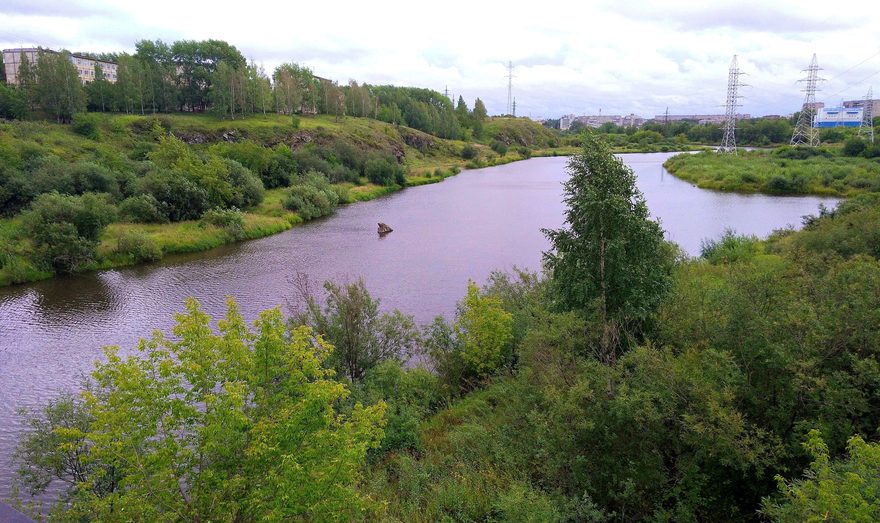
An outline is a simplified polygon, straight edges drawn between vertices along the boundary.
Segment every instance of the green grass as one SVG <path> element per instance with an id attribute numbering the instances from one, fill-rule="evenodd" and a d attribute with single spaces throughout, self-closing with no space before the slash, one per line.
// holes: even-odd
<path id="1" fill-rule="evenodd" d="M 838 196 L 851 196 L 859 193 L 880 191 L 880 161 L 873 159 L 846 157 L 835 155 L 827 156 L 814 156 L 804 159 L 785 158 L 776 152 L 758 151 L 740 152 L 736 155 L 707 152 L 679 155 L 669 159 L 664 165 L 669 172 L 704 189 L 753 193 L 782 194 L 808 194 Z"/>

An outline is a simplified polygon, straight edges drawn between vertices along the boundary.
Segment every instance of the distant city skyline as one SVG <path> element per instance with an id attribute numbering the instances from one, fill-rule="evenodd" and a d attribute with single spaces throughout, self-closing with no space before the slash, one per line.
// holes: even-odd
<path id="1" fill-rule="evenodd" d="M 506 7 L 451 1 L 424 13 L 401 1 L 362 3 L 348 2 L 299 4 L 279 7 L 272 2 L 214 2 L 207 4 L 161 0 L 150 2 L 87 0 L 55 2 L 43 0 L 7 0 L 0 8 L 0 48 L 40 45 L 82 52 L 132 52 L 137 39 L 223 39 L 270 71 L 281 62 L 294 61 L 311 67 L 316 74 L 337 80 L 425 87 L 464 97 L 470 108 L 479 96 L 493 115 L 504 112 L 507 99 L 506 63 L 513 61 L 517 115 L 555 119 L 563 115 L 634 114 L 649 118 L 662 112 L 711 114 L 722 113 L 729 60 L 736 53 L 747 84 L 742 111 L 753 115 L 786 114 L 799 110 L 803 97 L 797 82 L 814 51 L 826 80 L 816 98 L 830 105 L 863 97 L 872 81 L 880 86 L 880 10 L 863 8 L 863 2 L 802 2 L 719 1 L 708 5 L 684 1 L 592 2 L 557 2 L 538 6 L 509 3 Z"/>

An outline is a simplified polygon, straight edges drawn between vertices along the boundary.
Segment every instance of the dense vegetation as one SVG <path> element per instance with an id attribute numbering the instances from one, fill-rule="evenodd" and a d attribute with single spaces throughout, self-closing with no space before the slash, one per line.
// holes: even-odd
<path id="1" fill-rule="evenodd" d="M 207 318 L 192 301 L 169 339 L 157 335 L 141 344 L 139 354 L 123 359 L 111 349 L 107 362 L 99 364 L 80 396 L 62 398 L 31 414 L 31 428 L 20 446 L 18 483 L 26 492 L 41 493 L 54 477 L 67 487 L 52 516 L 60 521 L 120 520 L 135 512 L 151 519 L 183 520 L 602 521 L 809 521 L 876 521 L 880 516 L 877 474 L 880 422 L 880 196 L 863 194 L 807 220 L 802 231 L 781 230 L 764 241 L 729 233 L 705 244 L 697 260 L 678 255 L 648 216 L 632 175 L 601 143 L 593 142 L 570 163 L 565 228 L 551 232 L 548 274 L 494 274 L 482 289 L 471 283 L 453 321 L 439 319 L 420 330 L 400 311 L 383 312 L 361 283 L 325 284 L 326 298 L 320 300 L 302 276 L 292 281 L 304 306 L 284 323 L 278 310 L 265 312 L 251 330 L 240 318 L 233 303 L 215 335 Z M 430 362 L 433 372 L 401 365 L 415 352 Z"/>
<path id="2" fill-rule="evenodd" d="M 880 192 L 880 145 L 870 145 L 857 138 L 849 138 L 842 147 L 832 148 L 782 147 L 774 150 L 742 151 L 735 155 L 707 152 L 691 155 L 679 155 L 667 160 L 664 166 L 672 173 L 703 188 L 729 191 L 758 192 L 774 194 L 803 194 L 850 195 L 862 192 Z"/>

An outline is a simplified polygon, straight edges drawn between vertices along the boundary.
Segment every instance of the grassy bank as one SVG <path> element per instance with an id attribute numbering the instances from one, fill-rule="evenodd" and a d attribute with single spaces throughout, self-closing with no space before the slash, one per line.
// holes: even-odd
<path id="1" fill-rule="evenodd" d="M 880 191 L 880 159 L 843 156 L 836 151 L 819 149 L 811 151 L 804 151 L 785 147 L 776 150 L 742 151 L 735 155 L 706 152 L 690 155 L 680 155 L 669 159 L 664 165 L 669 172 L 702 188 L 725 191 L 774 194 L 808 194 L 838 196 L 849 196 L 860 193 Z"/>
<path id="2" fill-rule="evenodd" d="M 481 142 L 470 142 L 476 154 L 466 160 L 462 155 L 466 142 L 440 138 L 409 128 L 363 118 L 303 117 L 294 124 L 290 117 L 274 114 L 230 120 L 208 115 L 176 114 L 155 117 L 127 115 L 90 115 L 95 122 L 92 133 L 75 132 L 73 127 L 44 122 L 12 122 L 0 124 L 0 159 L 25 172 L 34 157 L 61 166 L 96 165 L 111 172 L 128 184 L 137 183 L 145 162 L 156 149 L 160 135 L 173 135 L 197 156 L 210 159 L 233 152 L 241 163 L 253 162 L 251 168 L 256 175 L 260 163 L 250 157 L 286 147 L 296 155 L 304 151 L 331 151 L 322 158 L 326 170 L 344 165 L 344 155 L 365 158 L 374 154 L 397 159 L 404 173 L 401 183 L 377 184 L 349 168 L 350 177 L 331 184 L 340 204 L 368 201 L 410 187 L 436 183 L 465 169 L 499 165 L 536 156 L 567 155 L 576 149 L 572 147 L 555 147 L 555 134 L 533 122 L 505 119 L 494 123 Z M 261 202 L 244 210 L 241 231 L 233 231 L 194 219 L 161 223 L 133 223 L 122 216 L 101 231 L 92 261 L 77 267 L 77 272 L 125 266 L 160 259 L 166 255 L 204 251 L 229 243 L 273 235 L 307 221 L 299 213 L 284 207 L 291 190 L 285 186 L 264 190 Z M 37 250 L 25 229 L 20 213 L 0 220 L 0 286 L 51 278 L 55 273 L 38 261 Z M 498 139 L 511 139 L 511 149 L 501 154 L 489 146 Z M 44 177 L 57 178 L 51 168 Z M 128 194 L 115 195 L 117 203 Z M 0 185 L 6 183 L 0 171 Z"/>

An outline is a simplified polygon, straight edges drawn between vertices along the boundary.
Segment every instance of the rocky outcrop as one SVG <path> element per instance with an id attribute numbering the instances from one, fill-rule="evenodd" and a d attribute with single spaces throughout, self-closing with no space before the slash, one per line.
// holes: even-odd
<path id="1" fill-rule="evenodd" d="M 393 229 L 386 224 L 379 221 L 378 226 L 378 232 L 380 235 L 389 233 L 393 231 Z"/>

